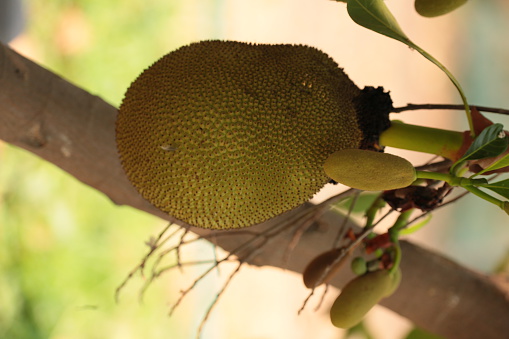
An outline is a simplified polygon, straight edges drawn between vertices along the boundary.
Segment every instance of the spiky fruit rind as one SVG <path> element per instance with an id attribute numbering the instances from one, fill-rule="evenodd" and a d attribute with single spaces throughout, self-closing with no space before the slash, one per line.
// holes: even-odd
<path id="1" fill-rule="evenodd" d="M 417 12 L 421 15 L 425 17 L 434 17 L 446 14 L 454 10 L 467 2 L 467 0 L 415 0 L 415 8 Z"/>
<path id="2" fill-rule="evenodd" d="M 405 159 L 395 155 L 359 149 L 344 149 L 335 152 L 329 156 L 324 164 L 324 170 L 327 175 L 335 181 L 353 188 L 369 191 L 387 190 L 401 188 L 411 185 L 416 180 L 416 173 L 415 169 L 411 163 Z"/>
<path id="3" fill-rule="evenodd" d="M 338 297 L 333 304 L 330 311 L 330 317 L 334 326 L 345 329 L 353 327 L 360 322 L 368 311 L 384 297 L 385 297 L 392 286 L 392 280 L 391 273 L 387 270 L 377 270 L 379 271 L 369 272 L 350 281 L 343 289 Z"/>
<path id="4" fill-rule="evenodd" d="M 361 92 L 331 58 L 317 49 L 298 45 L 257 45 L 228 41 L 206 41 L 183 47 L 165 56 L 141 74 L 128 90 L 119 111 L 117 123 L 117 144 L 122 164 L 129 179 L 142 195 L 156 207 L 191 225 L 216 229 L 244 227 L 259 223 L 294 208 L 306 201 L 329 180 L 321 168 L 328 155 L 339 149 L 359 147 L 363 137 L 352 101 Z"/>

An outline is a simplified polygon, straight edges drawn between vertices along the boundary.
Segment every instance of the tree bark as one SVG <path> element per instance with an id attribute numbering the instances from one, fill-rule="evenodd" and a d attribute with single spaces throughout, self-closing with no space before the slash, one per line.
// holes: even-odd
<path id="1" fill-rule="evenodd" d="M 123 173 L 116 151 L 114 128 L 117 110 L 97 96 L 92 95 L 19 55 L 4 45 L 0 45 L 0 139 L 29 151 L 58 166 L 84 183 L 102 192 L 118 205 L 128 205 L 183 226 L 188 226 L 156 209 L 144 200 L 131 185 Z M 507 297 L 508 286 L 492 277 L 482 275 L 413 244 L 403 241 L 402 284 L 394 295 L 382 301 L 383 305 L 406 317 L 422 328 L 447 338 L 500 338 L 509 332 L 509 301 Z M 261 251 L 246 260 L 249 264 L 261 266 L 265 265 L 284 268 L 301 273 L 312 258 L 330 248 L 340 222 L 336 213 L 326 212 L 315 221 L 321 227 L 314 227 L 305 232 L 288 260 L 284 260 L 284 252 L 293 235 L 292 229 L 280 233 Z M 244 230 L 212 231 L 191 227 L 192 231 L 208 238 L 227 251 L 234 251 L 246 238 Z M 262 232 L 317 208 L 310 204 L 305 204 L 298 208 L 266 222 L 249 228 L 250 232 Z M 347 269 L 330 283 L 340 289 L 349 277 Z M 213 236 L 230 232 L 228 236 Z"/>

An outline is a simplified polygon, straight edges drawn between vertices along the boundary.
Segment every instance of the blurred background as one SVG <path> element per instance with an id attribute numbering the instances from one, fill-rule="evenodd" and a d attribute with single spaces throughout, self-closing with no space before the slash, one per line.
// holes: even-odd
<path id="1" fill-rule="evenodd" d="M 137 276 L 120 296 L 120 303 L 115 303 L 114 292 L 131 269 L 138 264 L 148 248 L 144 242 L 164 228 L 165 222 L 129 208 L 116 206 L 101 194 L 83 185 L 62 171 L 22 150 L 0 143 L 0 338 L 88 339 L 93 338 L 194 338 L 197 326 L 224 280 L 216 273 L 199 284 L 170 318 L 168 308 L 201 271 L 199 266 L 165 275 L 149 288 L 142 304 L 137 301 L 143 279 Z M 107 1 L 89 0 L 0 0 L 0 40 L 27 57 L 116 106 L 120 104 L 125 90 L 138 74 L 161 56 L 189 42 L 208 39 L 225 39 L 265 43 L 297 43 L 315 46 L 333 57 L 358 86 L 381 86 L 390 91 L 395 107 L 411 103 L 459 103 L 460 99 L 452 85 L 443 73 L 417 53 L 402 44 L 361 28 L 348 19 L 345 4 L 327 0 L 111 0 Z M 446 65 L 460 79 L 471 104 L 508 108 L 509 46 L 505 41 L 509 27 L 509 4 L 504 0 L 472 1 L 451 14 L 433 19 L 420 18 L 413 9 L 413 1 L 392 1 L 386 1 L 408 36 Z M 315 312 L 316 299 L 299 317 L 297 312 L 308 293 L 299 276 L 276 269 L 245 267 L 221 299 L 204 329 L 203 339 L 344 338 L 345 333 L 330 326 L 327 308 L 336 296 L 337 291 L 330 291 L 322 308 Z M 508 218 L 497 208 L 470 196 L 451 207 L 437 211 L 429 225 L 412 236 L 413 240 L 475 269 L 490 273 L 503 260 L 509 245 Z M 377 306 L 366 319 L 366 327 L 374 339 L 404 338 L 413 325 L 393 313 Z M 464 113 L 451 111 L 413 111 L 396 117 L 410 123 L 460 130 L 468 129 Z M 195 244 L 186 254 L 191 258 L 212 258 L 214 251 L 208 244 Z M 387 150 L 405 156 L 416 164 L 425 163 L 431 156 L 395 150 Z M 330 187 L 316 197 L 317 202 L 332 193 Z M 493 120 L 508 124 L 508 119 L 490 115 Z M 368 338 L 357 333 L 356 338 Z"/>

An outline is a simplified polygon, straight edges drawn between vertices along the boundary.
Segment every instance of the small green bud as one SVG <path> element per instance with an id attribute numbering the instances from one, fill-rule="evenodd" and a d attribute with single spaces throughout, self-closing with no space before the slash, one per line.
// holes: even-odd
<path id="1" fill-rule="evenodd" d="M 359 149 L 343 149 L 330 155 L 324 164 L 324 171 L 331 179 L 350 187 L 368 191 L 388 190 L 400 188 L 411 185 L 416 180 L 416 173 L 415 169 L 411 163 L 405 159 L 395 155 Z"/>
<path id="2" fill-rule="evenodd" d="M 354 274 L 358 275 L 362 275 L 366 273 L 367 271 L 367 263 L 365 259 L 361 257 L 355 257 L 351 262 L 351 268 Z"/>

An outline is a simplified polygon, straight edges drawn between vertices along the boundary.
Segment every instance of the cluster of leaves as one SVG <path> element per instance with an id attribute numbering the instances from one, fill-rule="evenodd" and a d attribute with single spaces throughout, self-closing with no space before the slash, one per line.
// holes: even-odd
<path id="1" fill-rule="evenodd" d="M 504 169 L 509 165 L 509 154 L 507 150 L 509 143 L 509 138 L 507 134 L 503 129 L 503 125 L 497 123 L 485 128 L 474 141 L 462 157 L 450 167 L 450 174 L 456 177 L 467 169 L 467 164 L 471 168 L 472 164 L 484 159 L 492 159 L 486 166 L 476 173 L 467 178 L 458 177 L 460 185 L 472 193 L 502 208 L 505 212 L 509 214 L 509 201 L 503 201 L 498 199 L 479 190 L 478 186 L 492 191 L 509 200 L 509 179 L 491 183 L 484 179 L 473 179 L 482 174 L 487 174 Z"/>

